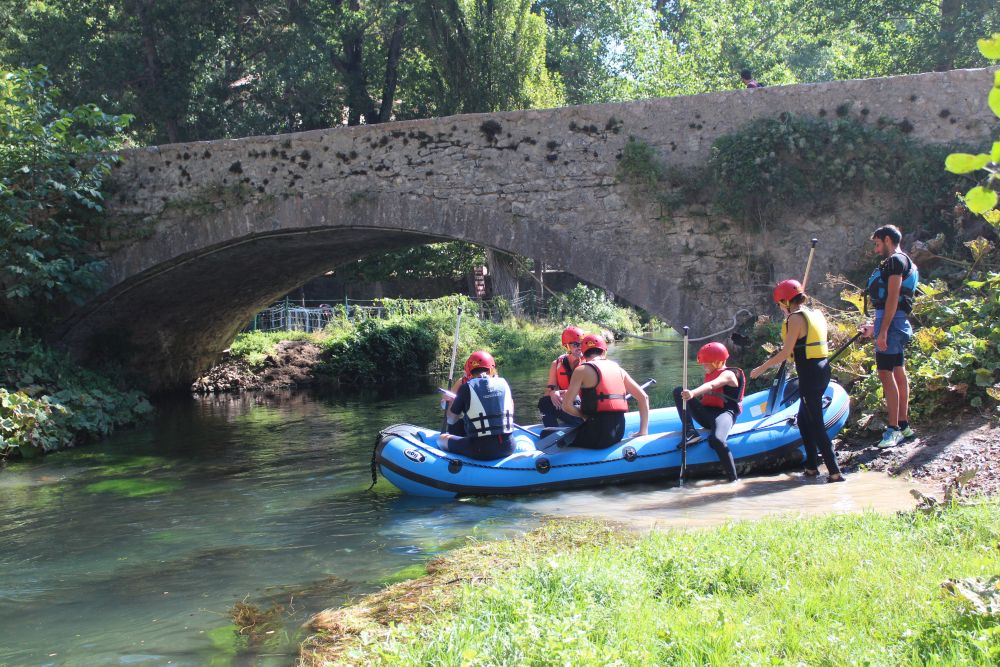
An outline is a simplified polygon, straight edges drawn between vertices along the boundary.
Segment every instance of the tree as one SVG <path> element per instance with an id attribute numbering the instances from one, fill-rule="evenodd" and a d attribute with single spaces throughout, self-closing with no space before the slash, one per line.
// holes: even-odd
<path id="1" fill-rule="evenodd" d="M 542 16 L 532 13 L 530 0 L 428 0 L 422 5 L 420 23 L 425 35 L 421 47 L 430 56 L 436 81 L 437 108 L 444 114 L 479 112 L 557 106 L 564 102 L 562 83 L 548 71 L 545 61 L 546 26 Z"/>
<path id="2" fill-rule="evenodd" d="M 118 148 L 130 117 L 107 115 L 93 105 L 82 105 L 70 110 L 58 109 L 52 101 L 51 85 L 44 68 L 0 72 L 3 101 L 0 105 L 0 326 L 30 325 L 50 314 L 51 304 L 65 298 L 79 302 L 96 287 L 104 263 L 92 252 L 92 244 L 104 237 L 109 231 L 101 215 L 103 209 L 102 182 L 117 158 L 110 152 Z"/>

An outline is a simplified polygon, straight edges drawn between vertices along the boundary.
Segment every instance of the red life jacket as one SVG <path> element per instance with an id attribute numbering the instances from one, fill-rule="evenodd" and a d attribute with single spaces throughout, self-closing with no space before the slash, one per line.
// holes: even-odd
<path id="1" fill-rule="evenodd" d="M 705 382 L 709 382 L 719 377 L 724 371 L 731 370 L 736 375 L 738 383 L 737 387 L 726 386 L 716 391 L 712 391 L 702 395 L 700 398 L 702 406 L 715 408 L 732 409 L 736 415 L 740 414 L 742 408 L 741 404 L 744 397 L 745 385 L 745 377 L 742 369 L 735 367 L 724 367 L 705 374 Z"/>
<path id="2" fill-rule="evenodd" d="M 568 388 L 573 369 L 570 363 L 568 354 L 564 354 L 556 359 L 557 366 L 556 381 L 559 390 L 565 390 Z"/>
<path id="3" fill-rule="evenodd" d="M 626 393 L 623 370 L 614 362 L 603 358 L 581 364 L 591 366 L 598 375 L 598 381 L 594 388 L 580 388 L 581 406 L 579 410 L 585 414 L 591 414 L 603 412 L 628 412 L 628 403 L 625 397 Z"/>

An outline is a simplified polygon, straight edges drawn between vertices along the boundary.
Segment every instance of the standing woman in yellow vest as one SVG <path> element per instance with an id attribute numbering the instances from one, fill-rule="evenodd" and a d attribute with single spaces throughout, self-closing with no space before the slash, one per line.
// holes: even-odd
<path id="1" fill-rule="evenodd" d="M 773 293 L 774 300 L 786 315 L 782 328 L 783 348 L 769 359 L 750 372 L 751 378 L 757 378 L 767 369 L 793 357 L 799 381 L 800 404 L 797 421 L 806 454 L 804 475 L 811 477 L 818 475 L 818 463 L 817 450 L 821 453 L 828 472 L 828 482 L 840 482 L 845 480 L 838 464 L 831 440 L 826 430 L 822 406 L 822 398 L 831 378 L 831 370 L 828 363 L 827 324 L 823 313 L 803 306 L 806 298 L 802 285 L 796 280 L 784 280 L 776 286 Z"/>

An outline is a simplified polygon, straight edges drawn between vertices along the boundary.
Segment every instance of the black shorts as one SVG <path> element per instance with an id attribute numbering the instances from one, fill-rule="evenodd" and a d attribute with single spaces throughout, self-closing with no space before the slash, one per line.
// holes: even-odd
<path id="1" fill-rule="evenodd" d="M 875 353 L 876 368 L 880 371 L 891 371 L 897 367 L 902 367 L 904 364 L 904 354 L 902 353 L 893 354 L 878 352 Z"/>

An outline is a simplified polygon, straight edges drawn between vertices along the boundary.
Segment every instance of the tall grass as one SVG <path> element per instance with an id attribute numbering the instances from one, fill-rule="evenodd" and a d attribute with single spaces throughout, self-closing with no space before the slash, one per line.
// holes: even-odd
<path id="1" fill-rule="evenodd" d="M 625 535 L 599 544 L 556 544 L 541 558 L 529 540 L 503 558 L 476 555 L 489 585 L 464 585 L 451 605 L 440 605 L 365 638 L 348 655 L 355 664 L 438 665 L 996 665 L 1000 659 L 1000 619 L 969 615 L 940 591 L 947 578 L 996 575 L 1000 569 L 1000 507 L 995 503 L 971 507 L 953 507 L 932 518 L 916 513 L 885 517 L 871 513 L 805 520 L 785 519 L 735 524 L 704 531 L 654 533 L 639 539 Z"/>

